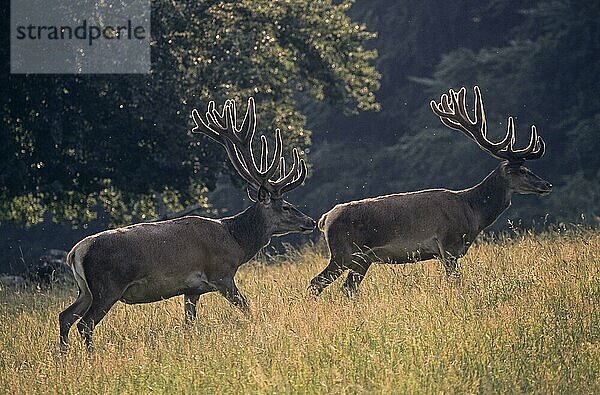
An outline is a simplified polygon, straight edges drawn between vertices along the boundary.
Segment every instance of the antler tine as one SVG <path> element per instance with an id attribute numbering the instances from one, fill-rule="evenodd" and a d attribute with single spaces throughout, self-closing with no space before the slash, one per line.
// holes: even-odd
<path id="1" fill-rule="evenodd" d="M 433 111 L 440 119 L 443 124 L 451 128 L 462 132 L 470 138 L 478 143 L 475 134 L 473 131 L 475 125 L 467 114 L 465 101 L 463 95 L 461 100 L 459 96 L 463 91 L 466 96 L 466 90 L 463 86 L 457 94 L 452 88 L 448 93 L 441 94 L 441 99 L 439 104 L 432 100 L 430 104 Z M 477 120 L 485 120 L 486 119 L 478 116 Z"/>
<path id="2" fill-rule="evenodd" d="M 284 185 L 292 181 L 296 175 L 297 171 L 297 167 L 299 163 L 300 159 L 299 158 L 299 153 L 295 147 L 293 150 L 293 162 L 292 167 L 288 173 L 285 172 L 285 168 L 281 169 L 280 174 L 284 174 L 280 178 L 272 182 L 272 184 L 276 189 L 280 188 Z"/>
<path id="3" fill-rule="evenodd" d="M 239 132 L 242 139 L 247 140 L 249 137 L 249 135 L 254 135 L 256 126 L 255 120 L 256 122 L 255 105 L 254 100 L 251 96 L 248 100 L 246 112 Z"/>
<path id="4" fill-rule="evenodd" d="M 482 121 L 480 119 L 476 119 L 475 122 L 471 120 L 466 107 L 466 88 L 462 87 L 457 93 L 450 88 L 450 95 L 452 99 L 452 102 L 454 106 L 454 110 L 457 111 L 464 123 L 470 126 L 482 126 L 478 125 L 478 121 Z"/>
<path id="5" fill-rule="evenodd" d="M 302 158 L 300 161 L 300 167 L 297 178 L 296 178 L 291 182 L 285 185 L 281 188 L 279 193 L 281 194 L 281 195 L 290 191 L 301 185 L 304 181 L 306 177 L 307 173 L 307 167 L 305 162 Z"/>
<path id="6" fill-rule="evenodd" d="M 225 109 L 229 104 L 229 100 L 227 100 L 224 105 L 220 113 L 215 109 L 215 105 L 214 100 L 210 102 L 207 110 L 207 119 L 212 121 L 215 125 L 222 129 L 225 129 L 226 122 L 225 115 Z"/>
<path id="7" fill-rule="evenodd" d="M 275 147 L 273 157 L 269 166 L 269 155 L 268 142 L 265 136 L 261 136 L 261 156 L 257 165 L 253 152 L 252 141 L 256 131 L 256 119 L 255 106 L 253 98 L 249 98 L 245 116 L 241 127 L 237 131 L 235 116 L 235 102 L 231 100 L 225 108 L 225 118 L 233 131 L 230 137 L 236 147 L 236 152 L 239 159 L 243 162 L 244 166 L 254 179 L 261 187 L 274 193 L 275 189 L 271 184 L 270 180 L 277 170 L 280 160 L 282 154 L 283 146 L 280 130 L 275 130 Z"/>
<path id="8" fill-rule="evenodd" d="M 229 136 L 231 140 L 235 143 L 236 146 L 243 142 L 239 137 L 236 132 L 235 125 L 235 115 L 234 113 L 235 105 L 233 100 L 227 100 L 223 108 L 223 116 L 225 124 L 224 126 L 228 133 L 227 133 L 226 137 Z"/>
<path id="9" fill-rule="evenodd" d="M 475 85 L 474 90 L 475 94 L 474 105 L 475 119 L 475 123 L 478 123 L 482 125 L 482 135 L 487 136 L 487 121 L 485 113 L 484 106 L 479 87 Z M 466 95 L 466 89 L 463 88 L 465 92 Z M 501 141 L 503 141 L 507 138 L 506 138 Z"/>
<path id="10" fill-rule="evenodd" d="M 475 110 L 476 124 L 481 124 L 481 134 L 488 146 L 497 151 L 504 149 L 513 141 L 515 137 L 514 130 L 514 124 L 512 128 L 507 127 L 507 132 L 504 138 L 500 142 L 496 143 L 491 142 L 487 137 L 487 123 L 485 113 L 484 106 L 479 86 L 474 86 L 475 98 Z"/>
<path id="11" fill-rule="evenodd" d="M 261 136 L 261 155 L 259 164 L 257 167 L 252 150 L 252 140 L 255 134 L 256 129 L 255 116 L 255 108 L 254 101 L 251 97 L 248 101 L 248 106 L 244 120 L 240 129 L 237 133 L 240 144 L 243 149 L 239 149 L 246 164 L 248 169 L 261 184 L 264 188 L 271 189 L 268 182 L 275 173 L 278 167 L 283 147 L 281 135 L 279 128 L 275 132 L 275 146 L 274 155 L 269 166 L 269 156 L 268 143 L 265 136 Z"/>
<path id="12" fill-rule="evenodd" d="M 528 144 L 525 148 L 518 150 L 514 149 L 515 142 L 514 138 L 509 146 L 509 151 L 513 154 L 518 154 L 516 155 L 524 154 L 528 154 L 532 152 L 536 148 L 538 136 L 536 130 L 535 125 L 532 125 L 530 136 L 530 140 Z M 514 121 L 513 117 L 509 117 L 509 127 L 511 127 L 513 131 L 514 136 Z"/>
<path id="13" fill-rule="evenodd" d="M 224 108 L 228 125 L 231 125 L 232 132 L 228 134 L 228 136 L 236 147 L 237 152 L 243 161 L 245 166 L 248 171 L 258 183 L 262 185 L 263 181 L 260 175 L 259 167 L 257 165 L 253 154 L 252 145 L 252 141 L 254 134 L 254 132 L 244 138 L 243 133 L 236 133 L 234 123 L 234 119 L 233 110 L 235 106 L 230 104 Z M 254 112 L 253 108 L 250 113 Z M 246 122 L 247 116 L 244 122 Z"/>
<path id="14" fill-rule="evenodd" d="M 196 125 L 192 130 L 193 133 L 203 133 L 224 146 L 231 162 L 234 167 L 243 179 L 255 188 L 259 188 L 260 186 L 243 162 L 232 138 L 236 136 L 227 128 L 226 109 L 230 105 L 228 101 L 225 104 L 221 113 L 216 111 L 214 101 L 210 101 L 207 107 L 206 121 L 201 118 L 197 109 L 192 109 L 192 117 Z"/>
<path id="15" fill-rule="evenodd" d="M 248 184 L 250 184 L 254 189 L 258 190 L 261 185 L 248 170 L 244 163 L 239 151 L 231 141 L 227 140 L 225 147 L 229 158 L 232 164 L 236 170 Z"/>
<path id="16" fill-rule="evenodd" d="M 263 173 L 266 171 L 267 167 L 268 153 L 268 149 L 267 138 L 263 135 L 261 135 L 261 152 L 260 167 L 259 172 Z"/>
<path id="17" fill-rule="evenodd" d="M 432 109 L 433 112 L 440 117 L 445 117 L 450 116 L 452 115 L 451 110 L 449 106 L 447 94 L 446 95 L 445 93 L 441 95 L 441 99 L 439 105 L 436 101 L 432 100 L 430 101 L 430 105 Z"/>
<path id="18" fill-rule="evenodd" d="M 271 161 L 271 163 L 267 168 L 268 157 L 269 156 L 265 155 L 265 169 L 263 173 L 262 172 L 262 177 L 266 180 L 270 180 L 276 172 L 279 167 L 280 163 L 280 159 L 283 159 L 282 155 L 283 151 L 283 144 L 280 130 L 276 128 L 275 135 L 275 146 L 274 155 Z M 266 145 L 266 138 L 265 143 Z"/>
<path id="19" fill-rule="evenodd" d="M 293 165 L 287 174 L 285 170 L 285 162 L 284 158 L 281 158 L 280 165 L 280 175 L 278 180 L 271 182 L 277 194 L 280 196 L 289 191 L 297 187 L 303 183 L 307 174 L 307 169 L 305 161 L 300 158 L 298 150 L 294 147 L 293 152 Z"/>
<path id="20" fill-rule="evenodd" d="M 209 127 L 216 127 L 219 129 L 224 129 L 224 114 L 225 106 L 224 106 L 220 115 L 215 108 L 215 101 L 210 101 L 207 107 L 206 117 Z"/>
<path id="21" fill-rule="evenodd" d="M 544 155 L 545 151 L 545 143 L 541 136 L 539 136 L 537 141 L 536 148 L 532 153 L 528 155 L 527 159 L 529 160 L 538 159 L 542 157 Z"/>
<path id="22" fill-rule="evenodd" d="M 280 172 L 279 175 L 279 179 L 281 179 L 285 177 L 285 169 L 286 165 L 285 162 L 285 158 L 281 156 L 279 168 Z"/>
<path id="23" fill-rule="evenodd" d="M 466 90 L 463 86 L 457 93 L 452 89 L 449 90 L 449 94 L 453 110 L 454 110 L 453 115 L 455 122 L 459 124 L 463 132 L 467 133 L 478 142 L 477 138 L 479 134 L 484 135 L 483 129 L 488 127 L 484 124 L 485 117 L 477 118 L 475 121 L 471 120 L 466 107 Z"/>
<path id="24" fill-rule="evenodd" d="M 223 144 L 220 138 L 220 135 L 214 131 L 203 121 L 198 112 L 197 109 L 193 109 L 191 114 L 196 126 L 193 127 L 191 131 L 193 133 L 202 133 L 221 144 Z"/>
<path id="25" fill-rule="evenodd" d="M 454 111 L 450 108 L 450 104 L 448 99 L 448 95 L 444 93 L 441 97 L 440 103 L 439 104 L 432 100 L 430 101 L 430 105 L 434 113 L 439 117 L 441 122 L 448 127 L 457 130 L 461 130 L 460 124 L 454 121 L 450 117 L 454 117 Z"/>
<path id="26" fill-rule="evenodd" d="M 219 137 L 214 139 L 225 146 L 228 140 L 235 142 L 239 140 L 230 126 L 231 123 L 228 116 L 228 110 L 231 105 L 232 100 L 227 100 L 224 105 L 220 113 L 216 110 L 214 101 L 210 101 L 207 107 L 206 116 L 206 122 L 202 120 L 196 110 L 196 115 L 201 122 L 208 131 L 202 131 L 206 134 L 214 138 L 215 135 Z M 194 109 L 192 115 L 194 117 Z"/>
<path id="27" fill-rule="evenodd" d="M 226 105 L 230 106 L 231 113 L 232 129 L 235 132 L 237 132 L 237 112 L 235 100 L 229 99 L 231 100 L 227 100 Z"/>
<path id="28" fill-rule="evenodd" d="M 238 149 L 239 145 L 244 148 L 248 147 L 248 142 L 240 138 L 236 132 L 235 119 L 235 101 L 228 98 L 223 106 L 221 113 L 216 110 L 214 101 L 209 102 L 208 109 L 206 115 L 208 122 L 208 127 L 212 129 L 217 127 L 217 132 L 220 136 L 220 142 L 226 147 L 230 160 L 238 172 L 243 168 L 242 175 L 247 181 L 254 185 L 260 185 L 260 181 L 256 176 L 255 170 L 256 166 L 252 153 L 246 149 Z"/>
<path id="29" fill-rule="evenodd" d="M 441 102 L 440 104 L 442 108 L 445 113 L 445 115 L 452 115 L 454 112 L 448 94 L 444 93 L 441 98 Z"/>
<path id="30" fill-rule="evenodd" d="M 455 121 L 460 127 L 462 131 L 466 133 L 479 144 L 481 139 L 489 142 L 486 138 L 480 139 L 479 135 L 484 137 L 487 131 L 487 126 L 485 123 L 485 116 L 481 117 L 476 117 L 475 121 L 471 120 L 466 107 L 466 88 L 462 87 L 457 93 L 452 89 L 449 90 L 449 94 L 453 110 L 453 116 Z M 483 108 L 481 106 L 481 112 L 483 112 Z"/>
<path id="31" fill-rule="evenodd" d="M 515 140 L 512 141 L 506 153 L 506 159 L 515 162 L 540 158 L 545 152 L 545 143 L 542 138 L 538 135 L 536 126 L 532 124 L 531 129 L 529 144 L 524 148 L 516 151 L 514 148 Z M 514 121 L 511 116 L 509 119 L 509 125 L 514 129 Z"/>

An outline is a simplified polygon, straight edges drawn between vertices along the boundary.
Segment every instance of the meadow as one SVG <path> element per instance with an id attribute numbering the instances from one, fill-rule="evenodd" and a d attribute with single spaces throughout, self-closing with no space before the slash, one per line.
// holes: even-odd
<path id="1" fill-rule="evenodd" d="M 493 240 L 480 239 L 462 260 L 460 277 L 448 281 L 437 260 L 405 266 L 376 265 L 371 268 L 357 296 L 350 300 L 341 292 L 339 279 L 318 298 L 310 297 L 306 289 L 308 282 L 326 263 L 323 245 L 311 246 L 271 259 L 269 266 L 262 257 L 243 266 L 235 279 L 251 303 L 252 314 L 246 318 L 215 293 L 200 297 L 197 323 L 190 329 L 183 328 L 182 298 L 146 305 L 117 305 L 95 331 L 95 352 L 88 356 L 74 327 L 71 333 L 71 347 L 65 356 L 58 352 L 57 314 L 74 299 L 76 289 L 56 286 L 45 290 L 33 286 L 0 289 L 0 393 L 453 393 L 600 393 L 600 232 L 588 230 L 516 235 Z"/>

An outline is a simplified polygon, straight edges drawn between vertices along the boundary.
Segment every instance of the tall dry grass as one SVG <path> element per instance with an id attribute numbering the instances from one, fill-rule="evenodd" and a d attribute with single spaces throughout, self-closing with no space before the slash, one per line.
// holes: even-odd
<path id="1" fill-rule="evenodd" d="M 5 289 L 0 292 L 0 391 L 7 393 L 244 393 L 267 392 L 337 393 L 394 392 L 428 393 L 435 392 L 600 393 L 600 233 L 589 231 L 536 235 L 519 235 L 494 242 L 481 242 L 472 247 L 462 262 L 461 281 L 448 282 L 439 264 L 433 261 L 407 266 L 376 265 L 371 269 L 357 297 L 347 300 L 336 282 L 318 299 L 307 296 L 306 283 L 325 265 L 326 258 L 313 247 L 280 258 L 281 263 L 268 266 L 255 262 L 244 266 L 237 275 L 238 284 L 252 304 L 252 316 L 246 319 L 216 293 L 202 296 L 196 325 L 190 331 L 182 328 L 182 303 L 180 298 L 147 305 L 117 305 L 95 331 L 96 352 L 88 356 L 73 329 L 69 354 L 60 356 L 57 346 L 57 314 L 74 299 L 74 289 Z"/>

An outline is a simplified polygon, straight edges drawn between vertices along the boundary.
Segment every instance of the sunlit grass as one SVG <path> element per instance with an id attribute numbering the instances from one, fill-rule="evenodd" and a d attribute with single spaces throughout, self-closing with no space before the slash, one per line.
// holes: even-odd
<path id="1" fill-rule="evenodd" d="M 403 392 L 472 392 L 600 393 L 600 233 L 588 231 L 520 236 L 474 245 L 462 262 L 461 280 L 447 281 L 439 264 L 434 261 L 406 266 L 373 265 L 354 300 L 344 297 L 338 280 L 317 299 L 309 297 L 306 288 L 309 280 L 326 265 L 326 259 L 316 247 L 293 253 L 271 266 L 253 262 L 241 268 L 236 280 L 252 305 L 252 316 L 247 319 L 216 293 L 202 296 L 195 327 L 184 330 L 181 298 L 158 303 L 132 306 L 118 304 L 95 331 L 96 352 L 88 356 L 73 327 L 70 352 L 62 357 L 58 351 L 57 314 L 74 299 L 75 290 L 4 289 L 0 291 L 0 391 L 7 393 L 49 392 L 60 393 L 216 392 L 221 393 L 286 392 L 326 393 Z"/>

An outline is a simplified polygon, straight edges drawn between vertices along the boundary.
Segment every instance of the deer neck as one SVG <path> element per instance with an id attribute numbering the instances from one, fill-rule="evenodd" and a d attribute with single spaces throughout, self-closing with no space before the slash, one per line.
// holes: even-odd
<path id="1" fill-rule="evenodd" d="M 267 222 L 264 214 L 258 204 L 254 204 L 235 216 L 223 219 L 222 222 L 227 228 L 244 252 L 244 260 L 240 263 L 244 263 L 251 259 L 257 252 L 269 243 L 272 236 L 269 232 Z"/>
<path id="2" fill-rule="evenodd" d="M 512 194 L 509 187 L 509 183 L 500 165 L 477 185 L 465 191 L 466 197 L 469 204 L 473 210 L 478 216 L 479 231 L 493 224 L 500 215 L 510 206 Z"/>

